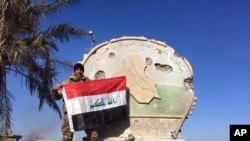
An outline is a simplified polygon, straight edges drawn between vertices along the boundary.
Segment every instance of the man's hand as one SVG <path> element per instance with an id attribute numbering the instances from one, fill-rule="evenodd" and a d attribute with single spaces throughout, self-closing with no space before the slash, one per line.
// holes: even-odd
<path id="1" fill-rule="evenodd" d="M 53 89 L 54 90 L 58 90 L 62 88 L 64 86 L 61 84 L 56 84 Z"/>
<path id="2" fill-rule="evenodd" d="M 58 91 L 64 86 L 61 84 L 56 84 L 52 90 L 52 94 L 54 98 L 54 99 L 58 100 L 62 98 L 62 96 L 61 92 Z"/>

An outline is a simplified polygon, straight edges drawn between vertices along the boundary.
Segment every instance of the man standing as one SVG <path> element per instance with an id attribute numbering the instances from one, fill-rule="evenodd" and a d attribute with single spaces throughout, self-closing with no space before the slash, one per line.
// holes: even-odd
<path id="1" fill-rule="evenodd" d="M 64 81 L 63 84 L 56 84 L 52 90 L 52 94 L 55 99 L 58 100 L 62 98 L 63 97 L 62 90 L 64 84 L 72 83 L 76 82 L 87 81 L 89 80 L 89 78 L 83 75 L 84 71 L 84 66 L 80 63 L 78 63 L 74 65 L 74 70 L 73 74 L 69 77 L 69 79 Z M 62 131 L 63 136 L 62 141 L 72 141 L 74 133 L 70 131 L 69 121 L 68 119 L 67 110 L 64 102 L 63 107 L 64 119 L 63 124 L 61 129 Z M 87 129 L 86 134 L 87 132 L 87 138 L 85 139 L 92 141 L 96 141 L 98 136 L 98 134 L 95 130 L 94 132 L 92 129 L 90 133 Z"/>

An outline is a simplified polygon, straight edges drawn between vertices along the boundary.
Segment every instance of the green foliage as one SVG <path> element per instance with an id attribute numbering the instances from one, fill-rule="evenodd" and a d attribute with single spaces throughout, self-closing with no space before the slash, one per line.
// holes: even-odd
<path id="1" fill-rule="evenodd" d="M 82 29 L 74 27 L 68 24 L 51 25 L 45 30 L 41 31 L 42 19 L 55 16 L 60 12 L 64 10 L 63 8 L 73 7 L 78 5 L 80 1 L 78 0 L 58 0 L 52 1 L 40 0 L 36 3 L 32 0 L 1 0 L 0 3 L 0 77 L 0 118 L 0 131 L 1 135 L 11 133 L 11 114 L 12 110 L 11 101 L 11 96 L 7 89 L 7 84 L 6 79 L 10 73 L 14 73 L 23 79 L 31 95 L 37 95 L 40 101 L 39 106 L 39 111 L 45 103 L 58 113 L 61 118 L 60 109 L 51 95 L 51 90 L 53 81 L 57 75 L 56 68 L 59 65 L 63 67 L 69 67 L 73 64 L 61 58 L 54 58 L 51 54 L 59 51 L 55 41 L 68 41 L 74 38 L 80 38 L 87 35 L 89 33 Z"/>

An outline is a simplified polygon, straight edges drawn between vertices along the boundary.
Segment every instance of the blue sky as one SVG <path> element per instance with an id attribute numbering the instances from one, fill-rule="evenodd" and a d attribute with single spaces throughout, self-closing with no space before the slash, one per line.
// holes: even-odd
<path id="1" fill-rule="evenodd" d="M 157 0 L 82 0 L 82 5 L 76 8 L 66 10 L 56 18 L 50 19 L 49 23 L 53 24 L 61 22 L 66 22 L 85 29 L 93 31 L 96 38 L 95 46 L 105 41 L 124 36 L 143 36 L 149 39 L 155 39 L 165 42 L 176 50 L 180 55 L 185 57 L 189 61 L 193 68 L 195 93 L 198 98 L 197 104 L 193 113 L 184 123 L 181 134 L 183 139 L 187 141 L 229 141 L 229 124 L 250 124 L 250 89 L 249 85 L 250 75 L 250 12 L 250 1 L 246 0 Z M 45 105 L 42 110 L 38 113 L 38 101 L 36 96 L 31 97 L 24 85 L 20 84 L 20 79 L 13 76 L 8 77 L 8 86 L 15 98 L 13 102 L 13 133 L 23 135 L 23 140 L 27 140 L 37 136 L 58 141 L 61 139 L 61 135 L 60 128 L 62 123 L 57 114 Z M 91 46 L 91 41 L 88 36 L 80 40 L 72 40 L 68 43 L 57 43 L 61 50 L 56 55 L 74 62 L 81 61 L 84 53 L 86 53 Z M 54 83 L 59 83 L 68 77 L 71 72 L 60 71 L 57 82 Z M 76 141 L 77 141 L 83 132 L 76 133 Z M 62 105 L 61 100 L 57 104 Z"/>

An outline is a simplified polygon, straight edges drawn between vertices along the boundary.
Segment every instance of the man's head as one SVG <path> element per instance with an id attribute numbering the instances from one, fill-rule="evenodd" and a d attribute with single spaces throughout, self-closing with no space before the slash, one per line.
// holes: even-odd
<path id="1" fill-rule="evenodd" d="M 77 77 L 81 77 L 83 74 L 84 70 L 84 66 L 80 63 L 76 63 L 74 66 L 74 72 Z"/>

